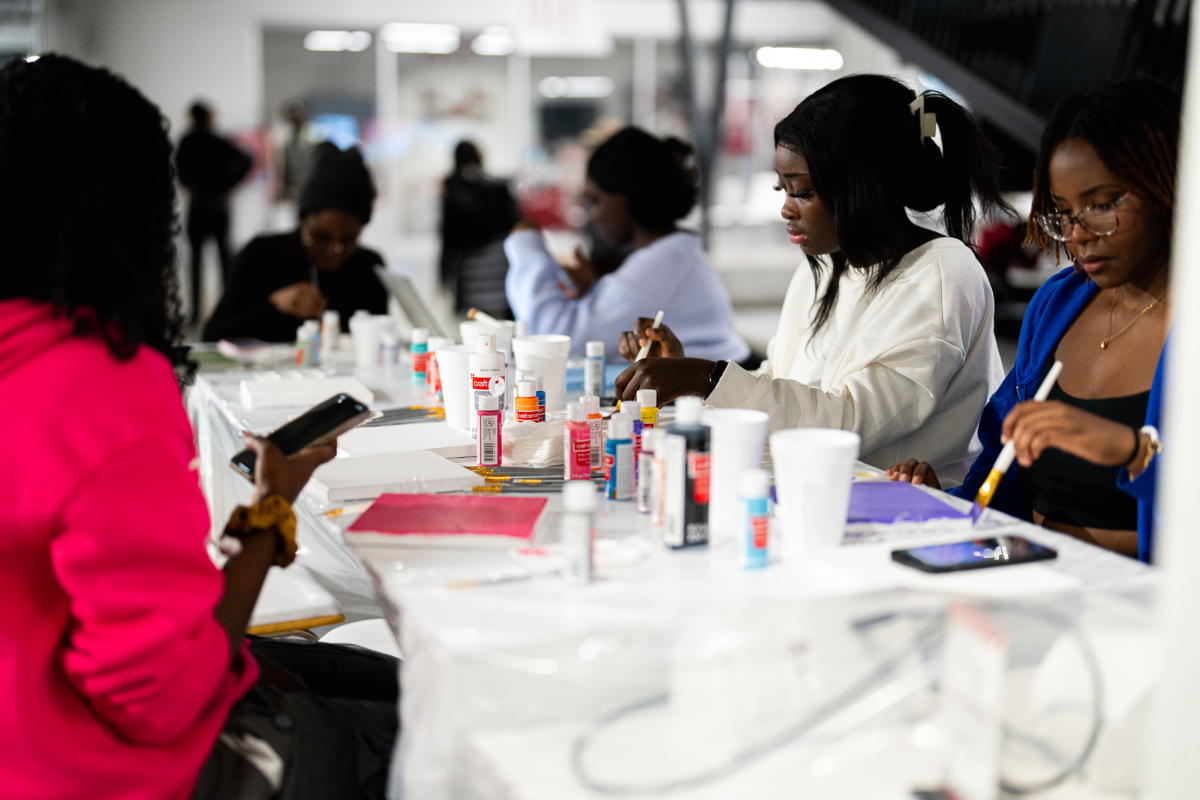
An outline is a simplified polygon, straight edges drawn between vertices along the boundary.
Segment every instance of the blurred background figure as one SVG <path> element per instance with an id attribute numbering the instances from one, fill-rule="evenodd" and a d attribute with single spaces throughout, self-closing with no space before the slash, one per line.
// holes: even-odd
<path id="1" fill-rule="evenodd" d="M 461 314 L 474 307 L 498 318 L 510 319 L 512 315 L 505 294 L 505 280 L 509 266 L 503 248 L 504 238 L 520 218 L 520 213 L 506 183 L 483 174 L 481 152 L 471 141 L 460 141 L 454 150 L 455 168 L 444 184 L 441 231 L 442 235 L 441 278 L 443 286 L 455 297 L 455 311 Z"/>
<path id="2" fill-rule="evenodd" d="M 277 168 L 279 183 L 277 191 L 277 200 L 295 202 L 308 176 L 313 155 L 314 145 L 308 135 L 309 114 L 304 100 L 300 98 L 292 98 L 283 105 L 282 115 L 287 123 L 287 137 L 279 149 Z"/>
<path id="3" fill-rule="evenodd" d="M 344 331 L 353 312 L 363 308 L 374 314 L 387 313 L 387 294 L 373 270 L 384 262 L 378 253 L 358 246 L 359 233 L 370 220 L 376 192 L 360 151 L 353 148 L 344 151 L 325 141 L 314 149 L 310 174 L 298 197 L 300 226 L 290 233 L 257 236 L 238 255 L 230 284 L 203 332 L 205 341 L 249 337 L 271 342 L 291 342 L 302 321 L 319 317 L 326 309 L 338 310 Z"/>
<path id="4" fill-rule="evenodd" d="M 213 132 L 214 118 L 212 108 L 201 102 L 196 102 L 190 107 L 191 127 L 179 142 L 175 157 L 177 176 L 187 191 L 189 199 L 186 228 L 191 251 L 191 321 L 196 322 L 202 313 L 201 293 L 204 243 L 211 238 L 216 242 L 221 269 L 223 286 L 229 286 L 231 263 L 228 240 L 229 228 L 229 194 L 248 174 L 252 165 L 251 158 L 228 140 Z"/>

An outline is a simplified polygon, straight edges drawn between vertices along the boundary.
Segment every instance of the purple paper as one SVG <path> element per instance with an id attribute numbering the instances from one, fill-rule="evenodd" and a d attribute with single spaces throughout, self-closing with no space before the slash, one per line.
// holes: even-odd
<path id="1" fill-rule="evenodd" d="M 907 482 L 861 482 L 852 484 L 847 523 L 874 523 L 919 522 L 935 519 L 965 519 L 970 516 Z"/>

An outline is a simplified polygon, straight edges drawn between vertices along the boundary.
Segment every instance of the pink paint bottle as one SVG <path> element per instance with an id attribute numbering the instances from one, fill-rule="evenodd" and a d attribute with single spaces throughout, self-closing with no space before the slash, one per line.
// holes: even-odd
<path id="1" fill-rule="evenodd" d="M 588 419 L 587 407 L 581 403 L 567 403 L 567 420 L 564 430 L 564 480 L 591 480 L 591 426 Z"/>
<path id="2" fill-rule="evenodd" d="M 500 466 L 502 462 L 502 422 L 498 397 L 489 395 L 479 399 L 477 448 L 479 466 Z"/>

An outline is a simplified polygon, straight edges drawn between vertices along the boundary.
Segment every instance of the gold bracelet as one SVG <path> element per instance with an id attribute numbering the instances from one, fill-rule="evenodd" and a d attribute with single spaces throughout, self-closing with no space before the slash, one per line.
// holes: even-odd
<path id="1" fill-rule="evenodd" d="M 297 551 L 295 517 L 289 502 L 280 495 L 274 494 L 260 500 L 252 507 L 239 506 L 233 511 L 224 531 L 224 535 L 239 540 L 246 538 L 255 533 L 265 531 L 274 531 L 280 535 L 281 543 L 275 558 L 275 563 L 282 567 L 286 567 L 293 562 Z"/>
<path id="2" fill-rule="evenodd" d="M 1163 446 L 1158 431 L 1152 426 L 1146 425 L 1140 429 L 1139 434 L 1145 434 L 1148 440 L 1146 457 L 1139 471 L 1139 475 L 1146 470 L 1155 456 L 1162 452 Z"/>

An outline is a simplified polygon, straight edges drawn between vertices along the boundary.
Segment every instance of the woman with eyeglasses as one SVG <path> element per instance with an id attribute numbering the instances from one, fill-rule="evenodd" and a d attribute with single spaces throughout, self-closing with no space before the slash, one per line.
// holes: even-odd
<path id="1" fill-rule="evenodd" d="M 1170 327 L 1169 264 L 1180 115 L 1180 97 L 1166 87 L 1150 79 L 1129 79 L 1059 101 L 1044 131 L 1036 167 L 1029 239 L 1048 251 L 1064 248 L 1074 264 L 1053 277 L 1038 291 L 1026 312 L 1015 366 L 984 410 L 978 433 L 984 449 L 963 484 L 951 493 L 973 499 L 1004 444 L 1015 441 L 1017 466 L 1004 476 L 991 506 L 1113 550 L 1149 561 L 1152 554 L 1156 455 L 1162 448 L 1157 429 L 1164 373 L 1164 347 Z M 938 479 L 929 464 L 912 460 L 891 467 L 892 479 L 939 487 Z M 1047 402 L 1029 401 L 1055 360 L 1065 365 Z"/>
<path id="2" fill-rule="evenodd" d="M 327 309 L 338 310 L 344 331 L 355 310 L 365 309 L 376 315 L 387 313 L 387 293 L 373 270 L 384 262 L 378 253 L 358 246 L 359 235 L 371 217 L 375 191 L 369 173 L 358 149 L 341 150 L 326 141 L 314 150 L 310 175 L 299 196 L 300 227 L 294 232 L 256 237 L 238 254 L 228 288 L 203 331 L 205 341 L 249 337 L 271 342 L 292 342 L 302 321 L 319 317 Z"/>

